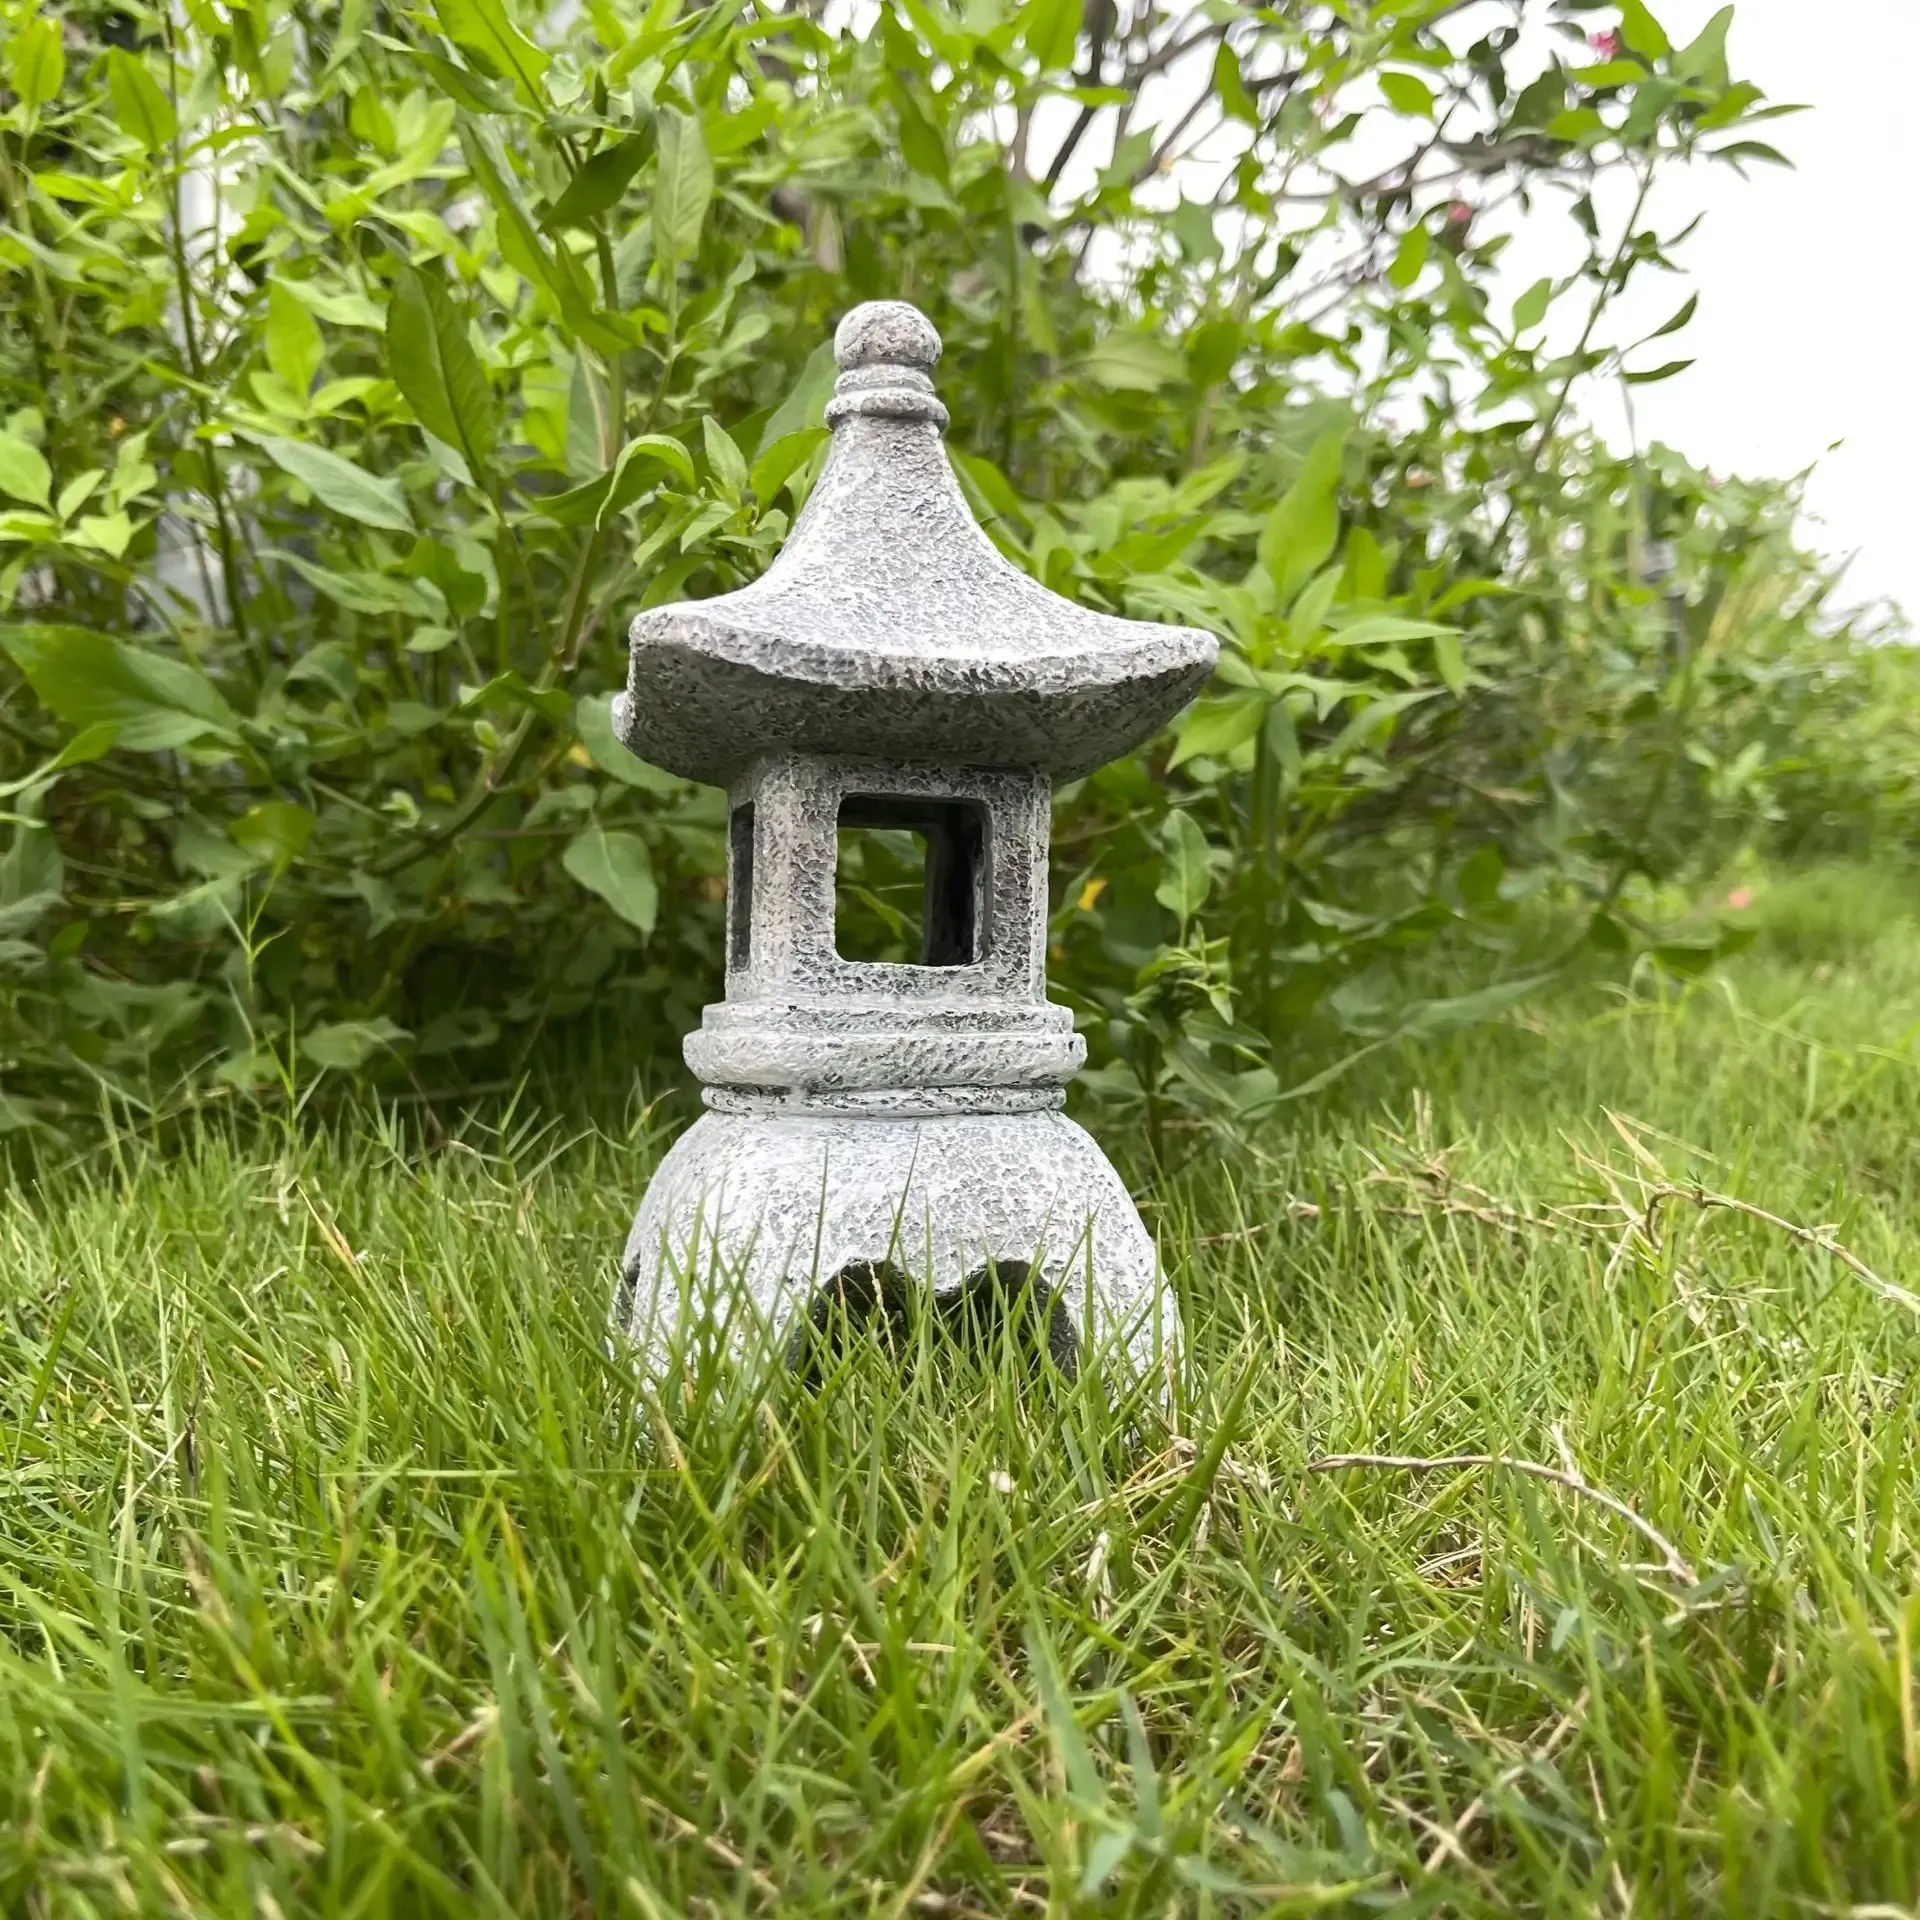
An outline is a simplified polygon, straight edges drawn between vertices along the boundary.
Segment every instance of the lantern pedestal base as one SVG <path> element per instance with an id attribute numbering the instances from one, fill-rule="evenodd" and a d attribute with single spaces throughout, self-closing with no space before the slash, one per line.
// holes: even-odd
<path id="1" fill-rule="evenodd" d="M 1151 1240 L 1121 1180 L 1091 1136 L 1058 1111 L 908 1115 L 709 1112 L 675 1143 L 644 1196 L 625 1250 L 614 1319 L 657 1370 L 686 1320 L 723 1327 L 734 1352 L 767 1337 L 790 1351 L 818 1297 L 851 1269 L 952 1293 L 993 1267 L 1024 1269 L 1041 1280 L 1075 1351 L 1120 1350 L 1134 1366 L 1147 1370 L 1178 1349 L 1178 1313 Z"/>

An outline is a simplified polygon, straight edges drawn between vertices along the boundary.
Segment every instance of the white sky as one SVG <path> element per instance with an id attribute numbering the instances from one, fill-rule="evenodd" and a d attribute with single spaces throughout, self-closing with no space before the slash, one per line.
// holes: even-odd
<path id="1" fill-rule="evenodd" d="M 1920 234 L 1906 150 L 1913 76 L 1920 71 L 1920 0 L 1739 0 L 1729 41 L 1730 68 L 1778 102 L 1804 102 L 1810 109 L 1755 130 L 1795 162 L 1795 171 L 1756 166 L 1745 179 L 1720 166 L 1677 177 L 1661 205 L 1663 230 L 1704 208 L 1707 218 L 1679 255 L 1701 300 L 1690 330 L 1655 345 L 1659 357 L 1696 357 L 1687 373 L 1635 392 L 1640 430 L 1715 470 L 1786 476 L 1810 465 L 1808 543 L 1838 559 L 1852 555 L 1842 599 L 1893 598 L 1920 625 L 1920 319 L 1920 274 L 1912 250 Z M 1679 45 L 1716 10 L 1712 0 L 1654 0 L 1654 11 Z M 1613 437 L 1620 416 L 1595 389 L 1588 401 L 1594 421 Z M 1678 297 L 1670 281 L 1650 290 L 1650 305 L 1671 309 Z"/>

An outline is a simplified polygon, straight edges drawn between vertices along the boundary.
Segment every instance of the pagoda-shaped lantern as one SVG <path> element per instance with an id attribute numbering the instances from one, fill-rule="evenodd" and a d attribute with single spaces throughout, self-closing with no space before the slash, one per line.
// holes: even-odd
<path id="1" fill-rule="evenodd" d="M 1045 1286 L 1055 1355 L 1072 1364 L 1084 1331 L 1146 1363 L 1177 1339 L 1176 1313 L 1151 1241 L 1121 1181 L 1094 1141 L 1059 1110 L 1085 1044 L 1045 991 L 1050 787 L 1116 758 L 1165 723 L 1207 680 L 1217 645 L 1205 632 L 1115 618 L 1066 602 L 1008 564 L 970 517 L 941 441 L 948 416 L 929 379 L 942 341 L 915 307 L 887 301 L 857 307 L 839 327 L 828 461 L 784 549 L 760 580 L 719 598 L 646 610 L 632 623 L 630 681 L 614 712 L 618 736 L 642 759 L 730 793 L 725 997 L 684 1044 L 709 1109 L 670 1151 L 644 1196 L 625 1253 L 617 1314 L 650 1357 L 661 1357 L 682 1313 L 743 1284 L 759 1313 L 732 1319 L 794 1337 L 824 1292 L 929 1283 L 938 1295 L 1008 1272 Z M 852 827 L 906 828 L 925 842 L 924 944 L 918 965 L 853 961 L 836 951 L 837 835 Z"/>

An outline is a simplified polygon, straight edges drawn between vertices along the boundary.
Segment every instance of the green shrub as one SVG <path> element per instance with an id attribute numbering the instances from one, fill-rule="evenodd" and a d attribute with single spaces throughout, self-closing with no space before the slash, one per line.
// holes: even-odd
<path id="1" fill-rule="evenodd" d="M 1769 158 L 1749 130 L 1769 110 L 1727 70 L 1724 17 L 1677 49 L 1640 6 L 1596 49 L 1584 0 L 1554 0 L 1554 62 L 1522 86 L 1509 28 L 1450 52 L 1437 3 L 1121 15 L 1110 4 L 888 4 L 865 37 L 827 31 L 812 13 L 593 0 L 567 24 L 507 0 L 436 0 L 431 11 L 189 0 L 178 10 L 8 4 L 0 342 L 0 763 L 12 825 L 0 869 L 0 1127 L 179 1086 L 271 1089 L 358 1069 L 443 1088 L 502 1070 L 559 1020 L 609 1012 L 636 1062 L 670 1048 L 717 975 L 723 800 L 630 760 L 606 726 L 625 618 L 641 605 L 728 589 L 765 565 L 819 466 L 831 325 L 858 298 L 912 297 L 943 329 L 956 465 L 992 537 L 1035 576 L 1090 603 L 1205 622 L 1227 640 L 1218 685 L 1167 740 L 1062 797 L 1059 970 L 1090 1018 L 1107 1095 L 1256 1110 L 1283 1091 L 1272 1051 L 1311 1015 L 1366 1038 L 1481 1016 L 1517 988 L 1511 979 L 1456 1003 L 1405 1003 L 1394 958 L 1447 929 L 1495 927 L 1523 892 L 1573 888 L 1608 931 L 1636 874 L 1670 875 L 1818 776 L 1790 734 L 1798 716 L 1874 669 L 1846 631 L 1828 632 L 1780 490 L 1721 486 L 1667 454 L 1620 460 L 1569 427 L 1583 377 L 1664 378 L 1668 342 L 1609 343 L 1607 308 L 1631 276 L 1672 264 L 1645 216 L 1650 182 L 1677 160 Z M 1499 206 L 1569 210 L 1569 274 L 1494 306 Z M 1211 72 L 1197 118 L 1159 134 L 1124 104 L 1151 71 Z M 1180 198 L 1185 145 L 1203 133 L 1243 149 L 1212 200 Z M 1357 178 L 1348 146 L 1361 112 L 1399 157 Z M 1634 183 L 1625 225 L 1603 223 L 1592 186 L 1610 172 Z"/>

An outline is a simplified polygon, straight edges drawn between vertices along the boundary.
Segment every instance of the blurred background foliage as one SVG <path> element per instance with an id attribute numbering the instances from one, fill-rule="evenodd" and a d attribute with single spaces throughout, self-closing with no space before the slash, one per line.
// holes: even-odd
<path id="1" fill-rule="evenodd" d="M 1692 299 L 1644 341 L 1610 324 L 1623 286 L 1679 265 L 1647 207 L 1664 168 L 1777 160 L 1754 130 L 1773 110 L 1728 68 L 1726 15 L 1678 46 L 1640 0 L 1391 0 L 1163 9 L 1104 0 L 895 0 L 854 13 L 746 4 L 180 0 L 169 10 L 6 0 L 0 163 L 0 1130 L 69 1130 L 108 1099 L 145 1110 L 298 1091 L 331 1074 L 434 1095 L 506 1081 L 570 1033 L 662 1083 L 719 972 L 723 799 L 633 761 L 607 728 L 633 610 L 737 586 L 767 564 L 819 468 L 833 324 L 858 299 L 914 299 L 943 331 L 952 452 L 974 510 L 1014 562 L 1087 604 L 1208 625 L 1224 640 L 1218 681 L 1161 741 L 1059 795 L 1054 976 L 1090 1034 L 1086 1096 L 1146 1122 L 1264 1114 L 1385 1040 L 1489 1018 L 1581 954 L 1688 971 L 1709 964 L 1730 930 L 1657 910 L 1747 851 L 1788 855 L 1910 840 L 1920 751 L 1912 651 L 1844 616 L 1795 538 L 1793 488 L 1715 478 L 1666 448 L 1614 453 L 1579 426 L 1580 383 L 1672 377 Z M 1504 221 L 1570 222 L 1568 276 L 1496 298 Z M 1551 50 L 1522 64 L 1522 15 L 1551 23 Z M 885 848 L 855 902 L 886 918 Z"/>

